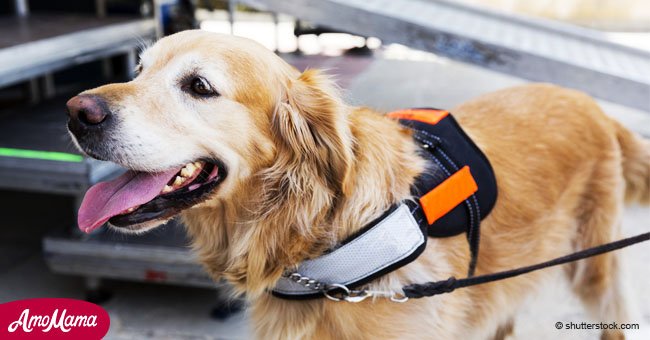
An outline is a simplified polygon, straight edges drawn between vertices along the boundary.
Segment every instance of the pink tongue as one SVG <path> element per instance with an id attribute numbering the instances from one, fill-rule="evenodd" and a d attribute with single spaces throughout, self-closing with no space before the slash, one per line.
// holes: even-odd
<path id="1" fill-rule="evenodd" d="M 98 183 L 90 188 L 86 193 L 80 207 L 78 214 L 78 224 L 80 229 L 87 233 L 101 226 L 112 217 L 117 215 L 132 207 L 138 206 L 148 202 L 158 196 L 166 184 L 172 179 L 179 169 L 175 169 L 160 173 L 152 173 L 128 171 L 121 176 L 111 181 Z"/>

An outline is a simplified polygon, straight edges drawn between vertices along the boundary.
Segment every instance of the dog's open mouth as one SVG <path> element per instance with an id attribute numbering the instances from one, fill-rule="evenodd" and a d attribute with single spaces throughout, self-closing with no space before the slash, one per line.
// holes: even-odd
<path id="1" fill-rule="evenodd" d="M 168 219 L 182 211 L 206 200 L 210 194 L 226 177 L 226 169 L 220 162 L 209 160 L 199 160 L 184 165 L 179 169 L 173 169 L 163 172 L 154 173 L 135 171 L 128 171 L 121 176 L 112 181 L 98 183 L 88 190 L 79 209 L 78 220 L 80 229 L 85 232 L 89 232 L 99 227 L 108 221 L 112 225 L 118 227 L 127 227 L 143 223 L 148 221 Z"/>

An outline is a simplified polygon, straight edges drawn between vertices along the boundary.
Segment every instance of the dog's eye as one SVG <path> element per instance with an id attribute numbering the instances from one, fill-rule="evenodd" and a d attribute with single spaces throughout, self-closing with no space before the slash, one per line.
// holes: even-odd
<path id="1" fill-rule="evenodd" d="M 137 64 L 134 70 L 134 73 L 136 77 L 142 72 L 143 68 L 142 64 L 140 63 L 138 64 Z"/>
<path id="2" fill-rule="evenodd" d="M 215 93 L 212 89 L 209 83 L 204 79 L 200 77 L 195 77 L 197 78 L 192 79 L 190 87 L 193 93 L 203 96 L 207 96 Z"/>

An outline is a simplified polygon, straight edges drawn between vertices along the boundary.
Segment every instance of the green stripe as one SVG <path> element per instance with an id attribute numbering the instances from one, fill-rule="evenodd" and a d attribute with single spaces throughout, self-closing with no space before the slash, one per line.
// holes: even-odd
<path id="1" fill-rule="evenodd" d="M 73 162 L 83 162 L 83 156 L 75 154 L 58 152 L 41 151 L 9 148 L 4 148 L 0 147 L 0 156 L 23 158 L 35 159 L 48 160 L 58 161 Z"/>

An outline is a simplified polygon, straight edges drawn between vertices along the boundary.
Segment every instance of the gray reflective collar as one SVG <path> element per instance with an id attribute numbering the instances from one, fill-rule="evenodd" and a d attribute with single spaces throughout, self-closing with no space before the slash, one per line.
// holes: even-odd
<path id="1" fill-rule="evenodd" d="M 426 244 L 426 238 L 418 223 L 414 218 L 407 204 L 403 203 L 394 207 L 362 233 L 353 237 L 350 241 L 319 257 L 302 262 L 294 272 L 305 278 L 305 282 L 299 283 L 285 275 L 279 281 L 273 290 L 273 294 L 280 297 L 291 299 L 298 299 L 311 298 L 322 296 L 323 285 L 339 284 L 349 287 L 354 287 L 365 283 L 413 260 L 423 251 Z M 308 288 L 305 284 L 307 279 L 315 280 Z"/>

